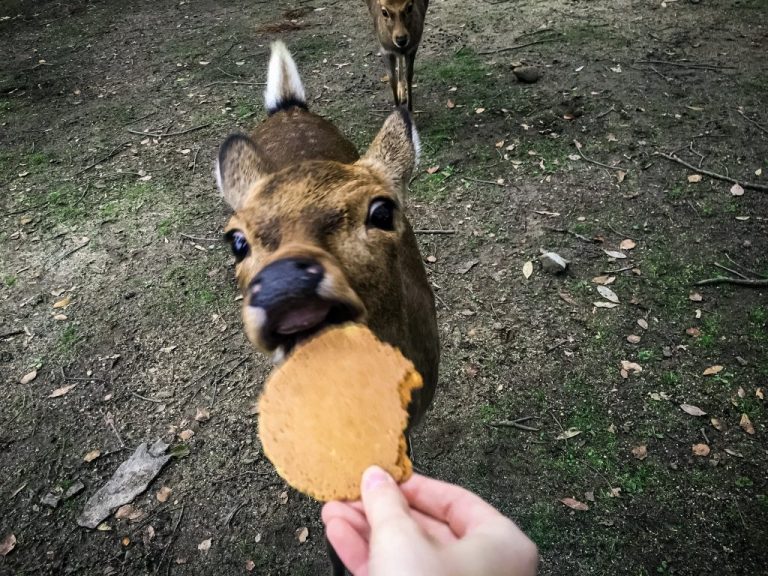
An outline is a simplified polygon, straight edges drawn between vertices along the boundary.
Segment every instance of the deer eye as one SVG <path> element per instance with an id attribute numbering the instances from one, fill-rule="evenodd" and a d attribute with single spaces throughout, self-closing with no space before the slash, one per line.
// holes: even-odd
<path id="1" fill-rule="evenodd" d="M 387 9 L 386 8 L 382 8 L 382 14 L 386 19 L 390 18 L 390 15 Z"/>
<path id="2" fill-rule="evenodd" d="M 240 230 L 235 230 L 227 233 L 226 238 L 230 244 L 233 255 L 238 263 L 248 256 L 250 249 L 245 235 Z"/>
<path id="3" fill-rule="evenodd" d="M 395 203 L 390 199 L 386 198 L 377 198 L 372 201 L 369 207 L 368 215 L 366 223 L 367 226 L 389 231 L 394 230 L 394 218 L 397 207 Z"/>

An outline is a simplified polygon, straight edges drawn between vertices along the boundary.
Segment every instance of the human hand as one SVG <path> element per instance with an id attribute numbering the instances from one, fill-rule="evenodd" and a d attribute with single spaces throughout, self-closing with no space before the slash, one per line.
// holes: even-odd
<path id="1" fill-rule="evenodd" d="M 537 570 L 538 554 L 535 544 L 512 522 L 479 497 L 463 488 L 416 474 L 400 486 L 381 468 L 373 466 L 366 470 L 362 479 L 362 502 L 330 502 L 324 505 L 322 515 L 328 539 L 347 568 L 356 576 L 465 576 L 534 576 Z"/>

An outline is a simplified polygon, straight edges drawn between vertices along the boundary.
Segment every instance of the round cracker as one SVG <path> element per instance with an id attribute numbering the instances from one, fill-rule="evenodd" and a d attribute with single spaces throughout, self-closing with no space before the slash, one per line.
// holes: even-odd
<path id="1" fill-rule="evenodd" d="M 321 501 L 360 499 L 360 476 L 368 466 L 376 464 L 388 471 L 397 482 L 406 480 L 412 473 L 404 432 L 408 421 L 407 409 L 413 389 L 421 387 L 423 381 L 412 364 L 395 348 L 380 341 L 363 325 L 350 324 L 329 329 L 296 348 L 288 359 L 267 380 L 259 402 L 259 434 L 265 453 L 281 476 L 294 488 Z"/>

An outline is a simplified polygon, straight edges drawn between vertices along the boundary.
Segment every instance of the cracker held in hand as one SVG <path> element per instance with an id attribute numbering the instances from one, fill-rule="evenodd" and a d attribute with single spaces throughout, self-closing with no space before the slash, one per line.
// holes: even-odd
<path id="1" fill-rule="evenodd" d="M 397 482 L 406 480 L 412 474 L 412 465 L 408 457 L 404 432 L 408 422 L 407 410 L 412 390 L 422 387 L 422 379 L 412 364 L 395 348 L 380 341 L 363 325 L 349 324 L 329 329 L 296 348 L 283 365 L 276 369 L 267 381 L 259 403 L 259 434 L 265 453 L 281 476 L 294 488 L 321 501 L 360 499 L 360 476 L 368 466 L 376 464 L 388 471 Z"/>

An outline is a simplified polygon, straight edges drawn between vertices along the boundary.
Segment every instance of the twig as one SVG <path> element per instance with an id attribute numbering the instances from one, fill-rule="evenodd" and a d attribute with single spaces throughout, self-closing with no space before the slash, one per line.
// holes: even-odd
<path id="1" fill-rule="evenodd" d="M 596 119 L 599 119 L 615 111 L 615 105 L 612 105 L 609 109 L 604 112 L 603 112 L 596 116 Z"/>
<path id="2" fill-rule="evenodd" d="M 182 135 L 187 133 L 205 128 L 211 125 L 211 123 L 207 123 L 179 131 L 166 133 L 146 132 L 129 129 L 127 129 L 128 132 L 134 134 L 144 136 L 148 136 L 158 138 L 163 138 Z"/>
<path id="3" fill-rule="evenodd" d="M 160 567 L 161 567 L 167 552 L 169 548 L 173 545 L 175 538 L 176 533 L 181 522 L 185 510 L 184 505 L 182 505 L 180 513 L 174 525 L 169 541 L 168 545 L 164 548 L 159 561 L 155 570 L 155 572 L 159 571 Z"/>
<path id="4" fill-rule="evenodd" d="M 569 234 L 583 241 L 591 244 L 595 244 L 595 241 L 584 236 L 580 234 L 567 229 L 561 228 L 548 227 L 544 227 L 545 229 L 556 232 L 561 233 Z"/>
<path id="5" fill-rule="evenodd" d="M 701 427 L 700 431 L 707 445 L 708 444 L 709 446 L 710 442 L 710 441 L 706 434 L 705 429 Z"/>
<path id="6" fill-rule="evenodd" d="M 414 232 L 416 234 L 452 234 L 456 233 L 456 229 L 415 229 Z"/>
<path id="7" fill-rule="evenodd" d="M 4 333 L 5 334 L 0 335 L 0 340 L 15 336 L 18 335 L 23 334 L 26 332 L 22 329 L 18 330 L 16 330 Z"/>
<path id="8" fill-rule="evenodd" d="M 204 243 L 213 242 L 218 242 L 221 240 L 219 239 L 215 239 L 199 237 L 194 236 L 183 233 L 180 233 L 180 236 L 196 242 L 206 242 Z"/>
<path id="9" fill-rule="evenodd" d="M 734 69 L 737 67 L 731 66 L 725 66 L 706 64 L 702 64 L 679 62 L 656 60 L 637 60 L 636 63 L 641 64 L 650 64 L 667 65 L 685 68 L 711 70 Z"/>
<path id="10" fill-rule="evenodd" d="M 639 261 L 635 263 L 634 264 L 623 267 L 616 270 L 603 270 L 602 273 L 605 274 L 616 274 L 625 271 L 631 270 L 638 267 L 640 265 L 641 261 Z"/>
<path id="11" fill-rule="evenodd" d="M 433 291 L 435 297 L 443 306 L 446 310 L 450 310 L 451 309 L 440 296 L 438 293 Z"/>
<path id="12" fill-rule="evenodd" d="M 248 357 L 244 357 L 236 364 L 231 368 L 224 373 L 221 377 L 217 377 L 213 382 L 214 387 L 209 408 L 213 407 L 215 400 L 217 392 L 219 382 L 223 382 L 227 378 L 236 370 L 245 363 L 248 359 Z"/>
<path id="13" fill-rule="evenodd" d="M 507 420 L 491 423 L 490 422 L 489 426 L 494 427 L 509 427 L 519 429 L 525 431 L 540 431 L 540 428 L 528 426 L 521 423 L 535 418 L 537 418 L 532 416 L 526 416 L 528 417 L 523 417 L 512 420 Z"/>
<path id="14" fill-rule="evenodd" d="M 746 267 L 740 264 L 731 258 L 728 253 L 725 253 L 726 258 L 734 265 L 751 274 L 759 278 L 766 278 L 766 276 L 753 270 Z"/>
<path id="15" fill-rule="evenodd" d="M 233 81 L 215 81 L 210 83 L 203 86 L 205 88 L 216 85 L 240 85 L 257 86 L 261 86 L 266 85 L 266 82 L 255 82 Z"/>
<path id="16" fill-rule="evenodd" d="M 66 252 L 66 253 L 49 265 L 50 268 L 58 264 L 76 252 L 80 250 L 89 244 L 90 239 L 88 239 L 78 246 Z"/>
<path id="17" fill-rule="evenodd" d="M 716 262 L 714 262 L 714 266 L 731 273 L 739 277 L 744 279 L 748 279 L 748 277 L 741 273 L 737 271 L 730 268 L 724 266 Z"/>
<path id="18" fill-rule="evenodd" d="M 477 53 L 480 55 L 486 55 L 497 54 L 503 52 L 510 51 L 523 48 L 534 45 L 550 42 L 557 40 L 557 37 L 551 37 L 520 44 L 487 51 L 481 51 Z"/>
<path id="19" fill-rule="evenodd" d="M 546 349 L 546 353 L 550 353 L 564 344 L 568 342 L 568 340 L 566 339 L 561 339 L 553 345 L 552 345 Z"/>
<path id="20" fill-rule="evenodd" d="M 114 418 L 111 412 L 107 412 L 107 414 L 105 417 L 105 421 L 110 427 L 117 438 L 119 444 L 121 448 L 125 448 L 125 445 L 121 437 L 114 424 Z"/>
<path id="21" fill-rule="evenodd" d="M 744 114 L 741 110 L 736 110 L 739 114 L 762 131 L 768 134 L 768 129 L 764 127 Z"/>
<path id="22" fill-rule="evenodd" d="M 732 495 L 732 500 L 733 498 L 734 505 L 737 510 L 739 516 L 744 529 L 747 530 L 747 526 L 745 520 L 745 519 L 738 505 L 738 503 L 737 499 L 735 495 Z"/>
<path id="23" fill-rule="evenodd" d="M 127 141 L 120 144 L 111 151 L 104 157 L 94 162 L 88 166 L 80 170 L 73 175 L 77 176 L 81 174 L 90 170 L 96 166 L 110 159 L 114 156 L 124 147 L 131 142 Z"/>
<path id="24" fill-rule="evenodd" d="M 461 176 L 460 178 L 464 180 L 480 183 L 504 187 L 505 185 L 504 183 L 500 183 L 496 181 L 492 181 L 488 180 L 478 179 L 466 176 Z"/>
<path id="25" fill-rule="evenodd" d="M 607 226 L 610 230 L 619 236 L 622 237 L 629 239 L 634 241 L 635 239 L 628 235 L 622 232 L 617 230 L 609 223 L 608 222 Z"/>
<path id="26" fill-rule="evenodd" d="M 194 154 L 193 161 L 191 170 L 194 175 L 194 173 L 196 169 L 196 164 L 198 155 L 201 149 L 199 146 Z"/>
<path id="27" fill-rule="evenodd" d="M 160 404 L 164 402 L 164 400 L 151 398 L 143 396 L 133 391 L 130 391 L 131 394 L 139 399 L 155 403 L 160 403 Z"/>
<path id="28" fill-rule="evenodd" d="M 670 155 L 660 152 L 655 152 L 654 155 L 662 157 L 682 165 L 696 172 L 718 180 L 729 182 L 739 185 L 746 189 L 751 189 L 759 191 L 768 192 L 768 186 L 754 183 L 740 181 L 736 179 L 696 167 L 681 159 L 674 154 Z"/>
<path id="29" fill-rule="evenodd" d="M 694 283 L 695 286 L 711 285 L 716 284 L 732 284 L 756 288 L 761 287 L 768 287 L 768 279 L 748 279 L 724 277 L 716 277 L 714 278 L 705 279 Z"/>
<path id="30" fill-rule="evenodd" d="M 611 166 L 592 159 L 586 157 L 581 150 L 581 146 L 574 140 L 574 144 L 581 158 L 587 162 L 606 168 L 612 170 L 618 170 L 623 168 L 620 166 Z"/>

